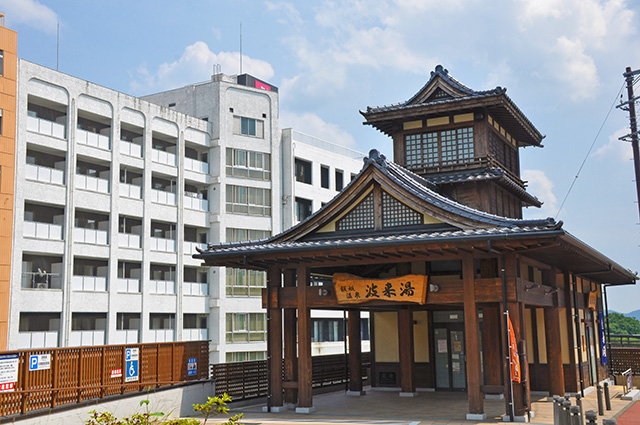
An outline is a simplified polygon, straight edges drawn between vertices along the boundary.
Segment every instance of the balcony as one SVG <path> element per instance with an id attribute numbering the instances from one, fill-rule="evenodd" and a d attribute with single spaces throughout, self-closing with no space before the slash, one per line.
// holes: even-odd
<path id="1" fill-rule="evenodd" d="M 168 239 L 152 237 L 150 239 L 150 249 L 155 251 L 170 252 L 176 252 L 176 247 L 175 240 L 171 239 Z"/>
<path id="2" fill-rule="evenodd" d="M 196 247 L 204 250 L 208 249 L 208 244 L 206 243 L 201 243 L 189 241 L 184 241 L 183 244 L 184 255 L 191 255 L 197 253 Z"/>
<path id="3" fill-rule="evenodd" d="M 94 244 L 104 245 L 108 245 L 108 232 L 103 230 L 91 229 L 75 227 L 73 231 L 74 242 Z"/>
<path id="4" fill-rule="evenodd" d="M 108 194 L 109 192 L 109 180 L 91 176 L 86 175 L 76 174 L 76 188 L 88 190 Z"/>
<path id="5" fill-rule="evenodd" d="M 140 235 L 136 234 L 120 233 L 118 235 L 118 243 L 119 247 L 124 248 L 141 248 L 141 242 L 140 244 L 141 239 Z"/>
<path id="6" fill-rule="evenodd" d="M 140 293 L 140 279 L 128 278 L 117 278 L 117 291 L 121 293 Z"/>
<path id="7" fill-rule="evenodd" d="M 170 342 L 174 341 L 174 329 L 149 329 L 150 341 L 148 342 Z"/>
<path id="8" fill-rule="evenodd" d="M 95 330 L 93 331 L 70 331 L 69 346 L 86 346 L 105 345 L 105 330 Z"/>
<path id="9" fill-rule="evenodd" d="M 28 221 L 24 221 L 23 236 L 25 237 L 49 240 L 62 240 L 62 225 L 53 224 L 36 222 Z"/>
<path id="10" fill-rule="evenodd" d="M 21 287 L 31 289 L 62 289 L 62 275 L 59 273 L 48 273 L 45 271 L 28 271 L 22 273 L 22 280 Z"/>
<path id="11" fill-rule="evenodd" d="M 139 343 L 139 330 L 118 330 L 114 332 L 112 344 L 134 344 Z"/>
<path id="12" fill-rule="evenodd" d="M 26 164 L 26 179 L 33 180 L 44 183 L 50 183 L 55 184 L 64 185 L 64 171 L 59 169 L 51 168 L 43 166 L 31 164 Z"/>
<path id="13" fill-rule="evenodd" d="M 162 204 L 174 206 L 176 205 L 176 195 L 175 193 L 163 191 L 164 190 L 151 189 L 151 201 Z"/>
<path id="14" fill-rule="evenodd" d="M 205 327 L 204 329 L 183 329 L 182 335 L 184 341 L 199 341 L 208 340 L 208 331 Z"/>
<path id="15" fill-rule="evenodd" d="M 201 194 L 189 192 L 185 192 L 184 201 L 184 208 L 185 208 L 207 212 L 209 211 L 209 204 L 207 199 L 203 199 Z"/>
<path id="16" fill-rule="evenodd" d="M 66 125 L 36 117 L 30 115 L 27 119 L 27 130 L 33 132 L 61 139 L 66 139 Z"/>
<path id="17" fill-rule="evenodd" d="M 132 184 L 124 183 L 120 183 L 120 196 L 137 199 L 142 199 L 142 187 Z"/>
<path id="18" fill-rule="evenodd" d="M 167 280 L 150 280 L 149 282 L 150 294 L 175 294 L 175 282 Z"/>
<path id="19" fill-rule="evenodd" d="M 53 348 L 58 347 L 58 339 L 59 333 L 55 331 L 50 331 L 46 332 L 42 331 L 43 332 L 19 332 L 18 335 L 17 347 L 15 348 L 21 349 L 44 348 Z"/>
<path id="20" fill-rule="evenodd" d="M 104 276 L 84 276 L 74 275 L 72 278 L 71 289 L 75 291 L 81 291 L 102 292 L 106 291 L 107 285 L 107 278 Z"/>
<path id="21" fill-rule="evenodd" d="M 110 150 L 110 139 L 108 136 L 98 133 L 93 132 L 78 128 L 76 131 L 76 137 L 77 143 L 94 147 L 106 150 Z"/>
<path id="22" fill-rule="evenodd" d="M 186 157 L 184 164 L 185 170 L 193 171 L 195 172 L 207 174 L 209 173 L 209 167 L 208 163 L 195 159 Z"/>
<path id="23" fill-rule="evenodd" d="M 120 140 L 120 153 L 122 154 L 139 158 L 142 158 L 142 145 L 134 143 L 124 140 Z"/>
<path id="24" fill-rule="evenodd" d="M 177 166 L 176 154 L 162 150 L 160 150 L 153 148 L 152 151 L 152 161 L 163 164 L 173 166 Z"/>
<path id="25" fill-rule="evenodd" d="M 209 287 L 208 283 L 190 282 L 183 282 L 183 295 L 202 296 L 208 296 L 208 287 Z"/>

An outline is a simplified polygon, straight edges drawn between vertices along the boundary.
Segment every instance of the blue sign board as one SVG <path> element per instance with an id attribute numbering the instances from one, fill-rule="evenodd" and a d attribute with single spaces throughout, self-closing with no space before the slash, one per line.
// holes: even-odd
<path id="1" fill-rule="evenodd" d="M 197 358 L 188 358 L 188 363 L 187 376 L 196 376 L 197 374 Z"/>
<path id="2" fill-rule="evenodd" d="M 606 339 L 605 335 L 604 322 L 603 314 L 601 311 L 599 314 L 600 342 L 601 342 L 601 356 L 602 364 L 605 365 L 607 364 L 607 358 Z"/>
<path id="3" fill-rule="evenodd" d="M 125 351 L 125 382 L 133 382 L 139 380 L 139 348 L 126 348 Z"/>

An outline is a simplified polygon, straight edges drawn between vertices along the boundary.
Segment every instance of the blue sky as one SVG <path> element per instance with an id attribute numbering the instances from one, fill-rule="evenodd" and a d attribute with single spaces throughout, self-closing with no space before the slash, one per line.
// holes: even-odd
<path id="1" fill-rule="evenodd" d="M 280 124 L 365 152 L 374 147 L 391 156 L 391 139 L 364 125 L 359 109 L 407 100 L 422 87 L 437 64 L 442 64 L 456 78 L 476 91 L 501 86 L 545 136 L 544 148 L 521 149 L 521 169 L 530 191 L 544 202 L 543 208 L 525 210 L 526 217 L 554 217 L 565 222 L 564 229 L 632 271 L 640 270 L 640 228 L 630 145 L 616 139 L 629 131 L 626 112 L 612 110 L 599 136 L 595 138 L 613 103 L 618 101 L 625 67 L 640 68 L 640 40 L 635 24 L 640 13 L 640 3 L 621 0 L 446 0 L 359 0 L 299 2 L 273 1 L 174 1 L 0 0 L 0 11 L 6 15 L 5 26 L 18 31 L 19 57 L 56 69 L 56 24 L 60 23 L 60 71 L 136 96 L 208 80 L 216 63 L 228 74 L 239 73 L 240 28 L 242 24 L 243 70 L 280 87 Z M 640 286 L 609 289 L 609 307 L 625 313 L 640 308 Z M 595 139 L 595 143 L 577 180 L 576 174 Z M 575 184 L 562 209 L 558 210 L 574 179 Z"/>

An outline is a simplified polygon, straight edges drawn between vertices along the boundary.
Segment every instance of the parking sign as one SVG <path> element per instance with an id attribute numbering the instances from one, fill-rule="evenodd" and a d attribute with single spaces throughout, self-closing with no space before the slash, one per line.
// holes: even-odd
<path id="1" fill-rule="evenodd" d="M 125 351 L 125 382 L 133 382 L 139 380 L 139 348 L 126 348 Z"/>

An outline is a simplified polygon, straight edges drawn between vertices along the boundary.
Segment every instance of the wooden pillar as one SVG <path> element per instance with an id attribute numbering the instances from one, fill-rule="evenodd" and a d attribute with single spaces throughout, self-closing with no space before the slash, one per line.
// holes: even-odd
<path id="1" fill-rule="evenodd" d="M 548 378 L 549 394 L 564 396 L 565 392 L 564 376 L 562 354 L 562 345 L 561 340 L 559 308 L 556 306 L 544 308 L 544 314 L 546 341 L 548 372 Z"/>
<path id="2" fill-rule="evenodd" d="M 503 386 L 502 365 L 502 357 L 501 353 L 502 339 L 501 332 L 502 328 L 501 323 L 502 316 L 499 306 L 483 307 L 483 329 L 482 338 L 484 358 L 483 364 L 484 370 L 485 386 Z"/>
<path id="3" fill-rule="evenodd" d="M 282 331 L 282 308 L 273 308 L 268 304 L 268 311 L 269 325 L 268 330 L 270 362 L 270 387 L 271 392 L 270 407 L 283 407 L 282 367 L 282 356 L 283 352 Z M 271 267 L 268 272 L 268 290 L 270 291 L 274 288 L 280 288 L 281 284 L 281 270 L 277 267 Z"/>
<path id="4" fill-rule="evenodd" d="M 482 420 L 486 419 L 483 406 L 483 395 L 481 389 L 482 380 L 481 371 L 481 348 L 479 338 L 479 324 L 477 307 L 475 293 L 475 273 L 474 260 L 471 255 L 464 255 L 462 261 L 464 313 L 466 356 L 467 386 L 468 396 L 469 412 L 466 419 L 471 419 Z"/>
<path id="5" fill-rule="evenodd" d="M 287 384 L 297 384 L 297 320 L 295 308 L 286 308 L 284 311 L 284 379 Z M 289 404 L 293 405 L 297 404 L 298 393 L 297 388 L 285 387 L 284 394 L 284 401 Z M 284 272 L 284 287 L 295 287 L 296 283 L 296 270 L 291 269 Z"/>
<path id="6" fill-rule="evenodd" d="M 298 406 L 295 412 L 304 413 L 310 413 L 315 410 L 312 406 L 312 369 L 311 346 L 311 325 L 310 310 L 307 303 L 306 293 L 306 289 L 309 279 L 309 271 L 307 267 L 301 265 L 296 268 L 297 284 L 298 329 Z"/>
<path id="7" fill-rule="evenodd" d="M 363 391 L 361 367 L 362 362 L 361 347 L 361 316 L 359 310 L 348 310 L 348 317 L 349 359 L 349 393 L 352 395 L 364 395 Z"/>
<path id="8" fill-rule="evenodd" d="M 398 326 L 399 355 L 400 367 L 400 371 L 401 391 L 400 396 L 408 397 L 412 397 L 417 395 L 413 378 L 414 362 L 414 348 L 413 325 L 413 310 L 406 308 L 399 309 Z"/>

